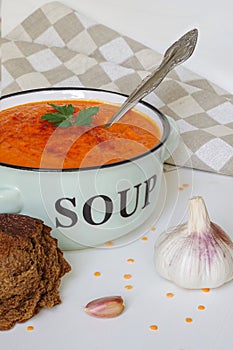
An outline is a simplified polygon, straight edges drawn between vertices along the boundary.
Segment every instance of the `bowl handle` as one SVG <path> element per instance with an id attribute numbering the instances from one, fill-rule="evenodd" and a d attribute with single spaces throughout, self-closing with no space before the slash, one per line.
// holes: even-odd
<path id="1" fill-rule="evenodd" d="M 22 210 L 23 206 L 22 198 L 19 189 L 18 189 L 14 187 L 7 187 L 3 188 L 0 188 L 0 213 L 18 213 Z"/>
<path id="2" fill-rule="evenodd" d="M 179 143 L 180 136 L 179 129 L 176 123 L 172 118 L 167 116 L 168 121 L 170 126 L 170 133 L 167 140 L 164 145 L 163 148 L 162 161 L 164 161 L 170 157 L 177 147 Z"/>

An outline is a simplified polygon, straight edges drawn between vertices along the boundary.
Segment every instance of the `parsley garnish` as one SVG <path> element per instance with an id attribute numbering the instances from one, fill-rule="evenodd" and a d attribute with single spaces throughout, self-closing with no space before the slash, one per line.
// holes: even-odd
<path id="1" fill-rule="evenodd" d="M 56 126 L 62 128 L 67 128 L 71 126 L 87 126 L 91 125 L 92 121 L 92 117 L 98 113 L 99 109 L 99 107 L 95 106 L 86 108 L 81 110 L 76 114 L 73 113 L 75 113 L 75 109 L 71 104 L 60 106 L 50 103 L 52 104 L 48 104 L 53 107 L 56 111 L 56 112 L 51 113 L 47 113 L 40 117 L 44 120 L 46 120 L 52 123 Z"/>

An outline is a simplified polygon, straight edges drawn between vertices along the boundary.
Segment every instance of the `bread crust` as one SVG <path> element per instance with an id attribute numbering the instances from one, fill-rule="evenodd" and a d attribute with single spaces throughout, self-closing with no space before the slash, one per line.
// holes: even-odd
<path id="1" fill-rule="evenodd" d="M 17 323 L 25 322 L 36 314 L 43 308 L 51 308 L 56 305 L 61 303 L 59 292 L 59 288 L 62 277 L 72 269 L 69 263 L 64 259 L 62 251 L 57 247 L 57 240 L 50 235 L 51 228 L 45 225 L 41 220 L 24 215 L 14 214 L 0 214 L 0 330 L 6 330 L 10 329 Z"/>

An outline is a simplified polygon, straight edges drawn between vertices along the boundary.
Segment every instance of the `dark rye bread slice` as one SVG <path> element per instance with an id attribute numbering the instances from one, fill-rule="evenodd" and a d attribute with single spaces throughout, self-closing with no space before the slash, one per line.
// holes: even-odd
<path id="1" fill-rule="evenodd" d="M 0 214 L 0 330 L 7 330 L 13 327 L 17 321 L 19 323 L 24 322 L 39 312 L 41 308 L 50 308 L 62 302 L 59 295 L 59 287 L 62 276 L 71 270 L 70 266 L 63 256 L 63 254 L 57 246 L 57 240 L 50 236 L 51 229 L 38 219 L 18 214 Z"/>

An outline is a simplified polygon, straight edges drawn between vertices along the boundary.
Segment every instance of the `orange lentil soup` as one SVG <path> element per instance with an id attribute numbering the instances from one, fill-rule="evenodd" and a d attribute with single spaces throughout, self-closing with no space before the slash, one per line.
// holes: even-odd
<path id="1" fill-rule="evenodd" d="M 0 132 L 1 136 L 0 147 L 0 162 L 18 166 L 37 168 L 63 169 L 95 166 L 112 163 L 131 158 L 143 153 L 152 148 L 158 143 L 161 135 L 158 126 L 149 118 L 140 112 L 133 110 L 129 111 L 119 122 L 114 124 L 108 128 L 104 127 L 119 106 L 106 103 L 101 101 L 83 100 L 52 101 L 34 102 L 20 105 L 0 111 Z M 46 113 L 52 113 L 56 112 L 50 104 L 52 103 L 61 106 L 71 104 L 75 109 L 74 115 L 83 109 L 93 106 L 99 107 L 98 113 L 94 115 L 90 126 L 71 126 L 67 128 L 56 127 L 54 124 L 40 117 Z"/>

